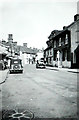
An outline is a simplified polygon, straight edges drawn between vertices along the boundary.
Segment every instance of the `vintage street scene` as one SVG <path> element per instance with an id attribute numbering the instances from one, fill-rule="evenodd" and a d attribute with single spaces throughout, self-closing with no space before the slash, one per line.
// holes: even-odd
<path id="1" fill-rule="evenodd" d="M 63 118 L 70 120 L 70 119 L 74 120 L 78 120 L 79 111 L 78 106 L 78 97 L 79 69 L 79 12 L 78 8 L 79 4 L 79 1 L 70 3 L 66 2 L 35 2 L 25 2 L 25 0 L 21 1 L 16 0 L 16 2 L 11 2 L 7 0 L 7 2 L 1 2 L 0 9 L 0 14 L 2 14 L 2 18 L 7 18 L 6 21 L 4 19 L 1 25 L 1 27 L 3 23 L 3 31 L 0 31 L 0 120 L 33 120 L 52 119 L 56 118 L 57 120 Z M 55 15 L 54 12 L 55 7 L 56 8 Z M 54 16 L 50 16 L 51 13 Z M 65 13 L 67 17 L 65 18 Z M 64 11 L 61 9 L 64 8 Z M 46 18 L 49 17 L 49 20 Z M 71 15 L 71 11 L 73 11 L 72 13 Z"/>

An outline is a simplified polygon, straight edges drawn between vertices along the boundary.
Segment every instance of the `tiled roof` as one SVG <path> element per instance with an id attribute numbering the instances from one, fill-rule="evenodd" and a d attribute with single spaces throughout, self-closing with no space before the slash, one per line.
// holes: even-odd
<path id="1" fill-rule="evenodd" d="M 57 30 L 53 30 L 48 38 L 49 40 L 48 41 L 52 39 L 66 31 L 68 31 L 68 28 L 75 24 L 75 23 L 79 22 L 79 19 L 73 22 L 69 25 L 67 26 L 62 30 L 61 31 Z M 55 33 L 55 34 L 54 35 L 54 33 Z"/>
<path id="2" fill-rule="evenodd" d="M 27 47 L 21 46 L 20 49 L 22 52 L 23 53 L 31 54 L 35 54 L 39 51 L 36 49 L 29 48 Z"/>
<path id="3" fill-rule="evenodd" d="M 48 50 L 48 49 L 52 48 L 52 46 L 48 46 L 44 51 Z"/>

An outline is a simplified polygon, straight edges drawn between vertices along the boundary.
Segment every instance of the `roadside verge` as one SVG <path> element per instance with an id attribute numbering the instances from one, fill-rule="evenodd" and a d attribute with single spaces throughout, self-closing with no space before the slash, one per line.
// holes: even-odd
<path id="1" fill-rule="evenodd" d="M 9 70 L 10 69 L 6 69 L 4 70 L 0 70 L 0 84 L 1 84 L 5 82 L 8 76 Z"/>

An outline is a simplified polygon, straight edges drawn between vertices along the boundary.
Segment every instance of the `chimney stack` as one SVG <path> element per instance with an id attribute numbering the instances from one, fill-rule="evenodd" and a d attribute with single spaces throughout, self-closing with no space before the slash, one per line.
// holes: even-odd
<path id="1" fill-rule="evenodd" d="M 76 14 L 74 17 L 74 21 L 77 21 L 79 18 L 79 14 Z"/>
<path id="2" fill-rule="evenodd" d="M 13 34 L 8 34 L 8 42 L 11 43 L 13 42 Z"/>
<path id="3" fill-rule="evenodd" d="M 67 26 L 63 26 L 63 30 L 67 28 Z"/>
<path id="4" fill-rule="evenodd" d="M 27 43 L 23 43 L 23 46 L 26 47 L 27 47 Z"/>

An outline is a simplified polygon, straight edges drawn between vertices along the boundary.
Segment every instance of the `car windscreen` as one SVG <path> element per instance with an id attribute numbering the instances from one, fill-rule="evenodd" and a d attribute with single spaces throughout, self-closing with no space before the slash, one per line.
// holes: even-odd
<path id="1" fill-rule="evenodd" d="M 21 60 L 17 59 L 19 60 L 11 60 L 11 64 L 21 64 Z"/>
<path id="2" fill-rule="evenodd" d="M 38 61 L 44 63 L 44 61 L 42 60 Z"/>

